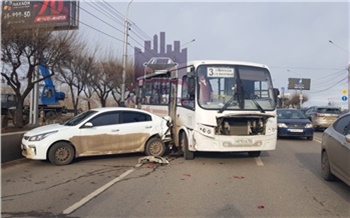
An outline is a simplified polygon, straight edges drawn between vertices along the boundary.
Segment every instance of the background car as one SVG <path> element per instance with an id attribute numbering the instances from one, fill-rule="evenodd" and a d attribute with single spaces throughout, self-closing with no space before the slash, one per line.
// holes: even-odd
<path id="1" fill-rule="evenodd" d="M 143 152 L 147 155 L 152 156 L 163 156 L 167 149 L 165 142 L 170 139 L 170 133 L 169 129 L 170 125 L 170 117 L 163 118 L 142 110 L 129 108 L 114 107 L 93 109 L 82 113 L 62 124 L 56 124 L 48 125 L 36 128 L 25 133 L 22 140 L 22 155 L 29 159 L 44 160 L 49 159 L 50 162 L 57 165 L 63 165 L 71 163 L 73 159 L 77 157 L 126 153 Z"/>
<path id="2" fill-rule="evenodd" d="M 316 130 L 321 129 L 325 129 L 334 123 L 341 115 L 341 111 L 339 108 L 335 107 L 328 107 L 312 106 L 305 112 L 305 116 L 309 119 L 310 119 L 313 125 Z"/>
<path id="3" fill-rule="evenodd" d="M 278 109 L 277 111 L 277 115 L 278 137 L 305 137 L 309 140 L 313 140 L 314 130 L 310 120 L 305 117 L 303 113 L 299 110 L 295 109 Z"/>
<path id="4" fill-rule="evenodd" d="M 167 70 L 174 69 L 178 66 L 178 64 L 168 57 L 153 57 L 147 62 L 143 64 L 144 68 L 144 73 L 147 74 L 154 73 L 157 71 L 158 73 L 162 72 L 166 72 Z"/>
<path id="5" fill-rule="evenodd" d="M 321 164 L 323 178 L 328 181 L 332 181 L 337 177 L 345 183 L 350 186 L 350 112 L 341 117 L 332 125 L 325 130 L 322 137 Z"/>
<path id="6" fill-rule="evenodd" d="M 300 108 L 300 110 L 304 115 L 305 113 L 309 108 L 310 107 L 308 107 L 302 107 L 304 108 Z"/>

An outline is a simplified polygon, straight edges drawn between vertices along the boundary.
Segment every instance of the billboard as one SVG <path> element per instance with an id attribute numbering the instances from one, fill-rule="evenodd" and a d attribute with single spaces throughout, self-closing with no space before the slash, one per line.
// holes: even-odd
<path id="1" fill-rule="evenodd" d="M 311 79 L 301 78 L 289 78 L 288 81 L 288 89 L 296 89 L 301 90 L 299 89 L 306 90 L 310 90 Z"/>
<path id="2" fill-rule="evenodd" d="M 2 29 L 11 28 L 40 28 L 67 29 L 77 29 L 79 22 L 79 0 L 71 1 L 43 0 L 45 1 L 2 1 Z"/>

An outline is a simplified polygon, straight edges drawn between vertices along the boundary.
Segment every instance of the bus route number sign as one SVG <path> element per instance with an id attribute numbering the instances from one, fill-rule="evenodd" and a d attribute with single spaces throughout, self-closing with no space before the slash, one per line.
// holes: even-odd
<path id="1" fill-rule="evenodd" d="M 233 78 L 234 76 L 234 68 L 224 68 L 212 67 L 208 67 L 207 71 L 208 71 L 207 73 L 208 77 L 222 77 Z"/>

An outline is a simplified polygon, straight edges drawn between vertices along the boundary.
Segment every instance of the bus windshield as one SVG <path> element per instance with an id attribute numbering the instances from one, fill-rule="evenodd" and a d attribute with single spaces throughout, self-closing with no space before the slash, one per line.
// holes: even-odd
<path id="1" fill-rule="evenodd" d="M 273 88 L 269 71 L 265 68 L 249 66 L 233 65 L 201 65 L 197 68 L 198 94 L 198 104 L 203 108 L 208 109 L 219 110 L 219 112 L 226 110 L 255 110 L 263 112 L 274 110 L 276 106 L 273 93 Z"/>

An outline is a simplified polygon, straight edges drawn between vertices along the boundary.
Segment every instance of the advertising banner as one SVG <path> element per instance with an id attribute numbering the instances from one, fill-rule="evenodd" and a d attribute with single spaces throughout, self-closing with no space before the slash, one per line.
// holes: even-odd
<path id="1" fill-rule="evenodd" d="M 288 81 L 288 88 L 289 90 L 294 89 L 301 90 L 299 89 L 306 90 L 310 90 L 311 79 L 303 78 L 289 78 Z"/>
<path id="2" fill-rule="evenodd" d="M 2 29 L 6 31 L 6 28 L 40 28 L 67 29 L 78 29 L 79 19 L 79 1 L 67 1 L 47 0 L 42 1 L 2 1 Z"/>

